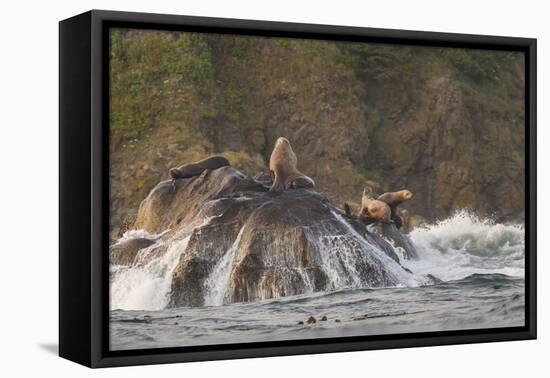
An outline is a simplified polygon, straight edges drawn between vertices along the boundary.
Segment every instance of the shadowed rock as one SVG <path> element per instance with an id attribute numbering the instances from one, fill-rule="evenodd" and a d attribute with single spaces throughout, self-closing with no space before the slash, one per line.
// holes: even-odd
<path id="1" fill-rule="evenodd" d="M 401 234 L 395 224 L 378 224 L 371 226 L 374 231 L 380 235 L 385 237 L 393 242 L 395 247 L 398 247 L 402 249 L 405 259 L 418 259 L 418 254 L 412 243 L 407 235 Z"/>

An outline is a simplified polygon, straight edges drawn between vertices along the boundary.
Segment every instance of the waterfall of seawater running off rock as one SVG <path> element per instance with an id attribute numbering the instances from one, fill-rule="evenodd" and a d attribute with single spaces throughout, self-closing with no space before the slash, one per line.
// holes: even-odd
<path id="1" fill-rule="evenodd" d="M 237 250 L 244 230 L 244 225 L 240 230 L 234 242 L 229 249 L 218 262 L 214 267 L 205 282 L 206 293 L 204 299 L 204 304 L 208 306 L 217 306 L 222 305 L 230 282 L 230 278 Z"/>
<path id="2" fill-rule="evenodd" d="M 140 251 L 135 264 L 129 267 L 119 266 L 112 267 L 110 289 L 112 309 L 143 310 L 160 310 L 166 308 L 170 300 L 170 293 L 173 274 L 179 262 L 181 256 L 185 251 L 190 237 L 188 236 L 180 240 L 172 241 L 165 253 L 158 257 L 149 258 L 148 254 L 153 252 L 155 245 L 151 246 Z"/>
<path id="3" fill-rule="evenodd" d="M 415 274 L 409 273 L 383 252 L 379 246 L 363 237 L 339 213 L 333 213 L 341 226 L 320 225 L 314 228 L 306 228 L 305 233 L 308 240 L 320 254 L 320 267 L 328 277 L 328 290 L 369 287 L 373 286 L 368 277 L 359 273 L 357 266 L 367 265 L 375 269 L 383 269 L 391 277 L 391 281 L 404 286 L 418 286 L 426 283 L 425 274 L 431 274 L 445 281 L 462 278 L 475 273 L 499 273 L 524 277 L 524 229 L 522 225 L 510 225 L 496 224 L 486 219 L 480 219 L 470 213 L 462 211 L 443 221 L 427 227 L 416 229 L 409 235 L 419 255 L 419 260 L 402 260 L 402 264 Z M 162 310 L 169 304 L 172 278 L 181 256 L 185 253 L 191 232 L 166 240 L 159 239 L 159 235 L 147 235 L 134 231 L 136 237 L 149 237 L 158 243 L 139 251 L 137 263 L 131 266 L 111 266 L 111 309 L 138 310 Z M 243 230 L 242 228 L 231 246 L 215 265 L 205 282 L 205 305 L 222 305 L 227 298 L 230 279 Z M 312 293 L 313 287 L 308 271 L 304 269 L 280 267 L 283 271 L 287 269 L 289 273 L 301 277 L 303 294 Z M 169 243 L 167 251 L 159 256 L 153 256 L 152 251 L 162 243 Z M 123 238 L 131 238 L 133 234 L 127 233 Z M 205 220 L 199 227 L 207 225 L 209 220 Z M 398 256 L 403 256 L 397 248 Z"/>
<path id="4" fill-rule="evenodd" d="M 323 225 L 313 230 L 307 230 L 306 234 L 310 243 L 317 249 L 322 260 L 321 267 L 329 279 L 329 290 L 337 290 L 347 288 L 372 287 L 381 286 L 371 281 L 370 275 L 365 275 L 363 271 L 368 270 L 378 277 L 384 276 L 382 269 L 386 272 L 385 276 L 388 282 L 396 282 L 402 285 L 416 286 L 425 282 L 425 277 L 416 277 L 405 270 L 395 261 L 391 258 L 375 243 L 366 239 L 337 212 L 332 213 L 342 227 L 327 226 Z M 362 271 L 357 269 L 363 267 Z"/>

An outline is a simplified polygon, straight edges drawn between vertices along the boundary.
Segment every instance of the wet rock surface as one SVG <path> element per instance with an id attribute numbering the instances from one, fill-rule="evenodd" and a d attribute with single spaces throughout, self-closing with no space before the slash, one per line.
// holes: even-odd
<path id="1" fill-rule="evenodd" d="M 155 241 L 151 239 L 145 238 L 133 238 L 114 244 L 110 249 L 110 263 L 118 265 L 129 265 L 133 263 L 136 258 L 137 253 L 142 249 L 147 247 L 155 243 Z"/>
<path id="2" fill-rule="evenodd" d="M 375 232 L 369 231 L 359 219 L 345 214 L 327 199 L 312 189 L 296 189 L 279 192 L 269 192 L 265 184 L 231 167 L 223 167 L 213 170 L 207 170 L 197 177 L 161 181 L 141 203 L 134 227 L 155 234 L 160 234 L 156 240 L 137 238 L 115 244 L 110 249 L 111 263 L 121 265 L 139 265 L 155 259 L 175 259 L 165 275 L 170 275 L 169 307 L 215 305 L 237 302 L 244 302 L 353 287 L 382 287 L 399 285 L 412 274 L 401 266 L 393 244 L 402 246 L 410 259 L 415 257 L 414 247 L 394 226 L 382 228 Z M 146 252 L 136 257 L 146 247 Z"/>
<path id="3" fill-rule="evenodd" d="M 380 236 L 381 236 L 392 242 L 394 247 L 400 248 L 402 252 L 405 259 L 418 259 L 418 254 L 415 248 L 407 235 L 402 234 L 397 228 L 395 224 L 386 224 L 378 223 L 371 226 L 370 229 Z"/>

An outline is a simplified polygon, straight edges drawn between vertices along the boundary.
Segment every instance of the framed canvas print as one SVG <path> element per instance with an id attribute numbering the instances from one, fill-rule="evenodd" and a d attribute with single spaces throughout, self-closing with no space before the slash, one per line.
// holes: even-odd
<path id="1" fill-rule="evenodd" d="M 92 11 L 60 22 L 60 356 L 91 367 L 144 364 L 528 339 L 536 338 L 536 195 L 535 190 L 536 40 L 532 39 L 101 11 Z"/>

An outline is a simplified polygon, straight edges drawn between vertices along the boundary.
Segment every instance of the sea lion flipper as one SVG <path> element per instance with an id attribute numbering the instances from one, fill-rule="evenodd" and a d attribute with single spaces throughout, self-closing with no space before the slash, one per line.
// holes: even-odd
<path id="1" fill-rule="evenodd" d="M 274 178 L 273 183 L 269 191 L 281 191 L 285 190 L 285 181 L 282 175 L 275 175 L 275 180 Z"/>
<path id="2" fill-rule="evenodd" d="M 367 214 L 367 215 L 364 214 L 359 217 L 359 219 L 363 224 L 367 226 L 375 223 L 379 221 L 374 218 L 373 218 Z"/>
<path id="3" fill-rule="evenodd" d="M 344 208 L 346 215 L 351 216 L 352 214 L 351 209 L 348 203 L 346 203 L 348 202 L 344 203 Z"/>
<path id="4" fill-rule="evenodd" d="M 398 229 L 400 229 L 401 228 L 403 223 L 402 219 L 399 215 L 392 213 L 391 219 L 397 228 Z"/>

